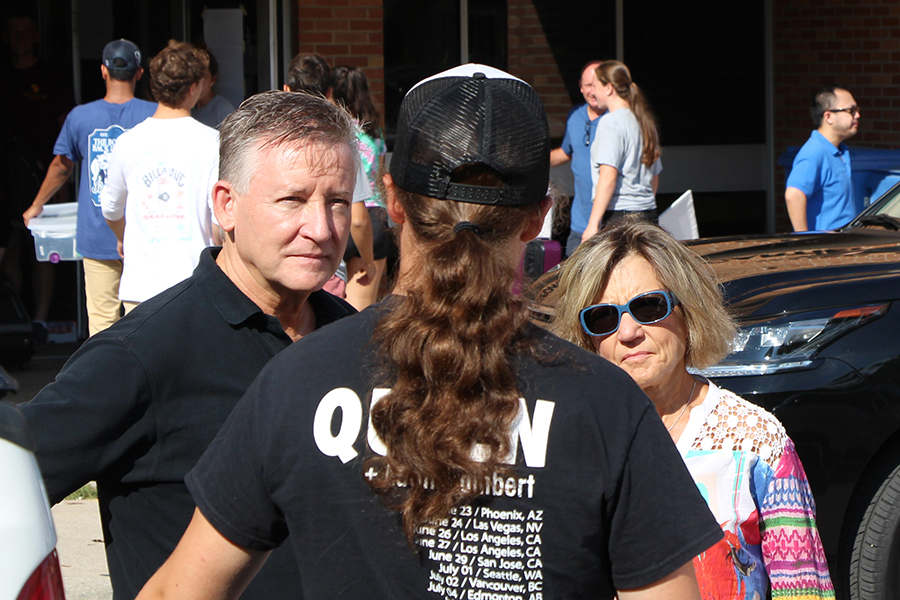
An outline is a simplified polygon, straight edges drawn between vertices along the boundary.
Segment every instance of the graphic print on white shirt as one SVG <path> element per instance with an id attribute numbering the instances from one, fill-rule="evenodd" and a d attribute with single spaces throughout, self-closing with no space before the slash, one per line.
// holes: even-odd
<path id="1" fill-rule="evenodd" d="M 141 184 L 138 190 L 129 190 L 129 198 L 139 201 L 138 211 L 141 216 L 140 226 L 144 233 L 144 239 L 152 243 L 162 243 L 168 241 L 189 242 L 194 234 L 194 229 L 190 221 L 190 214 L 195 211 L 195 201 L 191 190 L 186 187 L 186 175 L 177 167 L 167 164 L 165 153 L 161 153 L 158 158 L 156 164 L 146 168 L 150 157 L 144 157 L 145 170 L 140 174 L 139 179 Z"/>

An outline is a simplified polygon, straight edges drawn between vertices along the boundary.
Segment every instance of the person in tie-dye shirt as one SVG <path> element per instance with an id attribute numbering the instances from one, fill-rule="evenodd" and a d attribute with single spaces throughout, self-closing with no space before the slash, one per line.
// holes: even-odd
<path id="1" fill-rule="evenodd" d="M 385 272 L 386 262 L 393 241 L 388 228 L 388 219 L 385 204 L 378 183 L 383 171 L 386 148 L 379 126 L 379 115 L 369 93 L 367 78 L 359 67 L 337 66 L 332 71 L 332 92 L 334 101 L 345 106 L 358 124 L 358 151 L 373 195 L 365 203 L 372 225 L 375 274 L 364 286 L 359 280 L 362 258 L 352 239 L 348 244 L 344 257 L 348 273 L 346 292 L 347 300 L 359 311 L 376 301 L 381 280 Z"/>
<path id="2" fill-rule="evenodd" d="M 693 560 L 703 600 L 763 600 L 771 588 L 771 598 L 834 598 L 834 592 L 816 523 L 814 499 L 793 443 L 775 416 L 687 370 L 712 366 L 727 354 L 736 329 L 725 309 L 715 275 L 702 259 L 653 223 L 628 219 L 609 227 L 580 246 L 567 261 L 559 283 L 560 299 L 553 328 L 558 335 L 603 356 L 630 374 L 650 398 L 726 537 Z"/>

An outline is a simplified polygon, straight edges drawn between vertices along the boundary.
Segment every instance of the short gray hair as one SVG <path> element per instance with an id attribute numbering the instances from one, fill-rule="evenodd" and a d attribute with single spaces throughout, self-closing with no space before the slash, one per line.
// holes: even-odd
<path id="1" fill-rule="evenodd" d="M 335 145 L 344 143 L 355 151 L 357 147 L 357 130 L 347 111 L 322 97 L 299 92 L 266 91 L 252 96 L 246 100 L 220 124 L 219 178 L 230 182 L 239 193 L 246 193 L 256 169 L 255 157 L 260 150 L 284 145 L 317 144 Z M 358 153 L 353 151 L 354 160 L 358 162 Z"/>
<path id="2" fill-rule="evenodd" d="M 591 338 L 581 327 L 579 314 L 582 309 L 593 304 L 604 290 L 615 267 L 629 256 L 640 256 L 650 264 L 660 284 L 678 298 L 687 330 L 686 364 L 690 367 L 701 369 L 715 364 L 728 353 L 736 332 L 735 324 L 724 307 L 721 288 L 712 269 L 701 257 L 657 226 L 643 219 L 626 218 L 618 222 L 612 223 L 581 245 L 565 263 L 560 280 L 556 313 L 551 329 L 559 336 L 587 350 L 595 351 Z"/>

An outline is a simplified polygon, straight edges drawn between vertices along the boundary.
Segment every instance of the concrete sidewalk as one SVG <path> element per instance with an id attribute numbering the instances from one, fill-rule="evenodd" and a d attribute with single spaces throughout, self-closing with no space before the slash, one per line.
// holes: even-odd
<path id="1" fill-rule="evenodd" d="M 77 501 L 64 501 L 51 509 L 58 537 L 57 547 L 65 591 L 67 600 L 111 600 L 113 596 L 107 566 L 97 500 L 81 500 Z"/>

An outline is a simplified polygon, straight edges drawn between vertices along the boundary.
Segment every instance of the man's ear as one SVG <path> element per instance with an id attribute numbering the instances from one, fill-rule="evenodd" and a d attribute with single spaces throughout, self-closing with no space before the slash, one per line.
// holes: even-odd
<path id="1" fill-rule="evenodd" d="M 140 80 L 144 72 L 144 70 L 142 67 L 138 67 L 138 68 L 135 73 L 134 79 L 133 80 L 135 83 Z"/>
<path id="2" fill-rule="evenodd" d="M 232 185 L 228 181 L 220 180 L 213 185 L 212 193 L 213 212 L 219 227 L 228 234 L 232 233 L 235 227 L 234 211 L 235 212 L 236 193 Z"/>
<path id="3" fill-rule="evenodd" d="M 290 87 L 286 84 L 284 84 L 283 87 L 283 91 L 287 92 L 291 92 L 292 91 Z"/>
<path id="4" fill-rule="evenodd" d="M 405 223 L 405 212 L 402 205 L 397 198 L 398 194 L 398 188 L 394 183 L 390 173 L 385 173 L 382 180 L 386 191 L 386 201 L 388 214 L 391 220 L 399 225 Z"/>
<path id="5" fill-rule="evenodd" d="M 101 74 L 101 78 L 105 80 L 109 78 L 108 68 L 104 65 L 100 65 Z"/>

